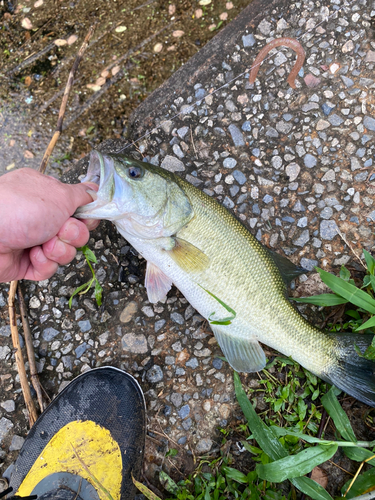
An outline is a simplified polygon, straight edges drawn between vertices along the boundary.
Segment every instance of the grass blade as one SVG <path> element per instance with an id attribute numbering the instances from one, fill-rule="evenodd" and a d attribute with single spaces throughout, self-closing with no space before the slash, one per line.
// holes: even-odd
<path id="1" fill-rule="evenodd" d="M 356 332 L 362 330 L 373 327 L 375 326 L 375 316 L 374 316 L 360 326 L 355 330 Z"/>
<path id="2" fill-rule="evenodd" d="M 369 252 L 364 249 L 363 250 L 363 251 L 367 267 L 370 274 L 370 275 L 374 275 L 375 267 L 375 260 Z"/>
<path id="3" fill-rule="evenodd" d="M 231 479 L 237 482 L 246 484 L 248 482 L 247 477 L 247 476 L 238 470 L 234 468 L 226 466 L 223 466 L 222 469 L 228 479 Z"/>
<path id="4" fill-rule="evenodd" d="M 300 478 L 291 479 L 290 482 L 297 488 L 307 496 L 312 498 L 314 500 L 333 500 L 330 494 L 319 484 L 313 480 L 307 477 L 298 477 Z"/>
<path id="5" fill-rule="evenodd" d="M 136 480 L 132 474 L 132 479 L 133 483 L 141 492 L 148 500 L 162 500 L 148 488 L 143 484 Z"/>
<path id="6" fill-rule="evenodd" d="M 337 444 L 327 445 L 320 445 L 308 448 L 294 455 L 290 455 L 268 464 L 257 464 L 256 470 L 260 478 L 271 482 L 279 483 L 287 479 L 291 479 L 302 476 L 312 471 L 313 468 L 330 459 L 336 452 L 338 448 Z"/>
<path id="7" fill-rule="evenodd" d="M 334 442 L 330 441 L 322 440 L 322 439 L 308 435 L 304 433 L 291 428 L 283 428 L 276 426 L 272 426 L 271 428 L 274 433 L 279 437 L 284 436 L 294 436 L 307 442 L 311 444 L 315 444 L 318 443 L 322 444 L 322 442 L 325 444 L 331 444 Z"/>
<path id="8" fill-rule="evenodd" d="M 333 420 L 336 427 L 340 434 L 345 440 L 354 442 L 355 444 L 357 441 L 354 432 L 352 428 L 348 417 L 342 408 L 334 393 L 334 387 L 330 387 L 332 388 L 320 399 L 323 405 L 329 415 Z"/>
<path id="9" fill-rule="evenodd" d="M 368 460 L 370 458 L 374 456 L 374 452 L 371 451 L 364 448 L 361 448 L 358 447 L 354 448 L 343 448 L 343 450 L 347 457 L 354 461 L 361 462 L 363 462 L 367 460 L 370 465 L 375 466 L 375 458 Z"/>
<path id="10" fill-rule="evenodd" d="M 236 312 L 231 308 L 212 293 L 204 288 L 200 285 L 199 286 L 204 290 L 211 296 L 223 307 L 229 312 L 231 316 L 223 318 L 224 319 L 218 320 L 214 320 L 210 319 L 215 315 L 215 312 L 212 312 L 209 317 L 208 320 L 211 324 L 223 325 L 227 325 L 231 324 L 231 320 L 235 319 L 236 315 Z"/>
<path id="11" fill-rule="evenodd" d="M 375 314 L 375 300 L 367 293 L 359 289 L 355 286 L 351 284 L 346 282 L 338 277 L 331 274 L 321 269 L 316 268 L 319 273 L 322 280 L 332 291 L 359 307 L 371 313 L 371 314 Z"/>
<path id="12" fill-rule="evenodd" d="M 285 457 L 288 455 L 287 451 L 279 441 L 275 435 L 257 415 L 244 390 L 243 389 L 238 373 L 234 371 L 234 382 L 236 397 L 248 422 L 248 425 L 255 439 L 258 443 L 261 449 L 273 460 L 277 460 Z"/>
<path id="13" fill-rule="evenodd" d="M 327 293 L 309 297 L 289 297 L 293 300 L 297 302 L 309 303 L 315 305 L 325 307 L 334 306 L 344 304 L 349 301 L 339 295 Z"/>

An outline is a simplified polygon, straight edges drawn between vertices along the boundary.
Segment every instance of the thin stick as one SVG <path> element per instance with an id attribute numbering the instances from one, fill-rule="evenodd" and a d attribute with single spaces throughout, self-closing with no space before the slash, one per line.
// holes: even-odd
<path id="1" fill-rule="evenodd" d="M 355 257 L 359 262 L 366 271 L 367 269 L 362 260 L 360 256 L 355 252 L 353 248 L 342 233 L 341 232 L 340 230 L 337 230 L 337 232 L 342 240 L 346 243 L 351 251 Z"/>
<path id="2" fill-rule="evenodd" d="M 12 281 L 10 285 L 9 298 L 9 315 L 11 331 L 13 346 L 15 350 L 14 354 L 20 379 L 21 386 L 28 412 L 30 427 L 34 424 L 37 418 L 37 412 L 31 396 L 30 388 L 28 384 L 26 372 L 21 350 L 17 325 L 15 302 L 15 295 L 18 283 L 18 281 Z"/>
<path id="3" fill-rule="evenodd" d="M 371 460 L 375 458 L 375 455 L 373 455 L 362 462 L 359 467 L 357 471 L 349 485 L 343 496 L 344 497 L 346 497 L 347 494 L 350 490 L 353 484 L 357 478 L 364 464 Z"/>
<path id="4" fill-rule="evenodd" d="M 34 349 L 32 342 L 31 330 L 29 324 L 26 306 L 20 284 L 19 282 L 17 291 L 18 299 L 20 307 L 20 311 L 22 322 L 25 341 L 29 363 L 30 375 L 31 381 L 36 392 L 41 413 L 44 411 L 44 406 L 41 386 L 38 375 L 37 370 L 35 358 Z"/>
<path id="5" fill-rule="evenodd" d="M 63 128 L 64 130 L 70 126 L 70 125 L 93 105 L 112 85 L 116 83 L 125 76 L 125 72 L 122 68 L 121 70 L 109 79 L 106 82 L 101 88 L 101 89 L 94 93 L 91 97 L 87 99 L 85 103 L 76 110 L 65 123 Z M 175 20 L 164 27 L 141 42 L 135 47 L 130 49 L 124 54 L 115 61 L 106 67 L 105 70 L 109 70 L 127 59 L 132 55 L 135 54 L 146 45 L 165 30 L 170 28 L 175 22 Z"/>
<path id="6" fill-rule="evenodd" d="M 85 38 L 73 64 L 72 68 L 70 72 L 61 104 L 56 127 L 56 130 L 48 146 L 41 163 L 39 170 L 42 173 L 44 173 L 49 159 L 57 141 L 62 131 L 63 121 L 68 99 L 71 88 L 74 80 L 74 76 L 83 56 L 84 53 L 88 45 L 88 41 L 89 41 L 94 31 L 94 27 L 91 26 L 88 33 Z"/>

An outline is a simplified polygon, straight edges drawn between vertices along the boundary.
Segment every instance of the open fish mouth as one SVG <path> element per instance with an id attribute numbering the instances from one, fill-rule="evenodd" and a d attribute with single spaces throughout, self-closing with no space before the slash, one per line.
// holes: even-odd
<path id="1" fill-rule="evenodd" d="M 91 190 L 86 190 L 92 197 L 94 201 L 86 205 L 79 208 L 74 215 L 79 218 L 83 219 L 96 217 L 97 218 L 107 218 L 109 208 L 113 199 L 115 188 L 115 183 L 114 179 L 115 169 L 113 159 L 109 156 L 104 155 L 98 151 L 94 150 L 90 153 L 89 167 L 86 175 L 81 182 L 95 182 L 99 187 L 98 192 Z"/>

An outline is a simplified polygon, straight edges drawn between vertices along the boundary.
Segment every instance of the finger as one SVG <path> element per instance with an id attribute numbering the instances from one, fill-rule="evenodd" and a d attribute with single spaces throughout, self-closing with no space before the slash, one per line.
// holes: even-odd
<path id="1" fill-rule="evenodd" d="M 29 253 L 29 257 L 30 261 L 29 265 L 25 273 L 24 278 L 29 280 L 40 281 L 50 278 L 57 271 L 58 265 L 57 263 L 50 260 L 46 257 L 43 251 L 42 247 L 38 246 L 32 248 Z"/>
<path id="2" fill-rule="evenodd" d="M 82 219 L 81 222 L 85 224 L 89 231 L 91 231 L 95 229 L 99 226 L 100 222 L 100 220 L 94 219 Z"/>
<path id="3" fill-rule="evenodd" d="M 7 282 L 15 280 L 23 279 L 25 273 L 29 265 L 28 251 L 18 251 L 14 252 L 0 253 L 0 283 Z"/>
<path id="4" fill-rule="evenodd" d="M 71 203 L 73 210 L 72 215 L 78 207 L 85 205 L 93 201 L 92 196 L 86 191 L 91 190 L 97 192 L 99 188 L 98 185 L 92 182 L 83 183 L 70 185 L 65 185 L 69 192 Z"/>
<path id="5" fill-rule="evenodd" d="M 57 235 L 60 240 L 66 243 L 75 247 L 80 247 L 86 244 L 89 239 L 89 230 L 87 226 L 81 221 L 74 218 L 69 218 L 63 225 Z"/>
<path id="6" fill-rule="evenodd" d="M 50 240 L 42 246 L 45 257 L 49 260 L 57 263 L 60 265 L 65 265 L 71 262 L 74 258 L 76 254 L 76 248 L 69 244 L 62 241 L 56 236 Z"/>

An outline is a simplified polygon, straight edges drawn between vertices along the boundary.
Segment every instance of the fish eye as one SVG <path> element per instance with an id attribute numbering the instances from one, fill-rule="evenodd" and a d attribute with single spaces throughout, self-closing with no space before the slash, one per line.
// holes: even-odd
<path id="1" fill-rule="evenodd" d="M 133 179 L 137 179 L 143 177 L 144 173 L 143 169 L 141 167 L 137 166 L 132 166 L 127 169 L 127 174 L 129 178 Z"/>

